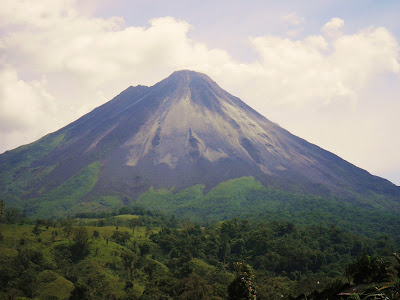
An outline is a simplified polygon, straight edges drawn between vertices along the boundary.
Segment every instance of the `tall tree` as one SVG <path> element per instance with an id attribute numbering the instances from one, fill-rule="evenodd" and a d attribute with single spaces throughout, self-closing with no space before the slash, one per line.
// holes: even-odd
<path id="1" fill-rule="evenodd" d="M 79 227 L 74 230 L 74 234 L 73 239 L 74 243 L 71 247 L 71 252 L 72 258 L 75 262 L 83 258 L 88 254 L 89 254 L 89 235 L 85 227 Z"/>
<path id="2" fill-rule="evenodd" d="M 120 255 L 123 261 L 123 262 L 125 269 L 129 270 L 130 280 L 133 280 L 134 262 L 135 263 L 137 259 L 137 255 L 131 251 L 127 249 L 120 254 Z"/>
<path id="3" fill-rule="evenodd" d="M 254 277 L 251 270 L 249 265 L 240 262 L 234 263 L 235 277 L 231 283 L 228 288 L 228 300 L 256 300 L 256 290 L 254 285 L 252 281 Z"/>

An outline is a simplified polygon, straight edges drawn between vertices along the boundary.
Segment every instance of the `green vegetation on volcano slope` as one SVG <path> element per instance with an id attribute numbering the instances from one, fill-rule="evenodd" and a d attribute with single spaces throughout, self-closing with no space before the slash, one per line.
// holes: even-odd
<path id="1" fill-rule="evenodd" d="M 63 217 L 77 213 L 84 212 L 88 213 L 93 212 L 110 211 L 126 206 L 141 206 L 152 211 L 164 212 L 182 219 L 187 219 L 204 224 L 236 217 L 257 220 L 290 220 L 296 224 L 313 226 L 326 225 L 336 225 L 347 231 L 375 238 L 385 234 L 400 242 L 400 215 L 397 210 L 390 210 L 380 209 L 366 203 L 372 199 L 361 201 L 336 198 L 325 198 L 308 194 L 296 193 L 265 187 L 252 177 L 238 178 L 221 183 L 206 193 L 204 185 L 197 185 L 177 191 L 173 189 L 150 189 L 134 200 L 125 195 L 111 191 L 103 195 L 98 195 L 90 192 L 97 182 L 102 163 L 96 161 L 56 188 L 43 193 L 32 199 L 26 199 L 24 203 L 14 202 L 15 206 L 23 210 L 28 216 L 43 217 Z"/>
<path id="2" fill-rule="evenodd" d="M 400 242 L 400 214 L 395 211 L 387 211 L 365 206 L 361 208 L 348 200 L 324 198 L 305 194 L 298 194 L 265 187 L 252 177 L 244 177 L 223 182 L 203 196 L 204 186 L 199 185 L 176 192 L 164 189 L 157 190 L 151 189 L 139 197 L 136 204 L 151 210 L 173 214 L 181 218 L 185 218 L 205 224 L 214 220 L 223 220 L 236 217 L 260 220 L 290 220 L 296 224 L 316 226 L 320 224 L 335 225 L 347 231 L 365 235 L 371 237 L 376 237 L 385 233 Z"/>
<path id="3" fill-rule="evenodd" d="M 47 193 L 36 198 L 26 201 L 25 205 L 26 209 L 31 215 L 35 215 L 37 217 L 44 217 L 55 216 L 59 217 L 79 211 L 82 205 L 79 200 L 80 200 L 93 188 L 97 181 L 99 172 L 101 168 L 101 163 L 97 161 L 84 168 L 74 176 L 61 185 Z"/>
<path id="4" fill-rule="evenodd" d="M 0 299 L 27 297 L 33 299 L 227 299 L 230 292 L 242 289 L 241 278 L 248 276 L 257 292 L 257 299 L 287 299 L 291 296 L 295 297 L 303 293 L 309 294 L 314 290 L 340 286 L 349 280 L 356 283 L 370 284 L 391 281 L 396 291 L 398 265 L 390 254 L 400 250 L 399 245 L 389 238 L 372 239 L 345 232 L 336 226 L 298 226 L 286 221 L 250 222 L 246 220 L 232 219 L 202 227 L 193 223 L 138 208 L 123 208 L 119 213 L 86 214 L 86 218 L 30 221 L 17 216 L 8 223 L 0 223 Z M 247 274 L 241 274 L 236 267 L 240 263 Z M 317 299 L 314 292 L 308 299 Z"/>
<path id="5" fill-rule="evenodd" d="M 30 188 L 56 168 L 56 165 L 38 167 L 31 165 L 36 161 L 44 157 L 62 143 L 65 137 L 65 134 L 50 134 L 31 144 L 22 146 L 12 151 L 8 151 L 1 155 L 0 164 L 0 197 L 4 199 L 12 199 L 14 204 L 18 203 L 22 197 L 30 192 Z"/>

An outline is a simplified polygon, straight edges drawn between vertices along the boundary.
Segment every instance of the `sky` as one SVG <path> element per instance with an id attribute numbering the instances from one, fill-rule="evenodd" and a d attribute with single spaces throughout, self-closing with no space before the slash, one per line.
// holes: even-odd
<path id="1" fill-rule="evenodd" d="M 153 85 L 171 74 L 174 70 L 188 69 L 206 73 L 223 88 L 290 132 L 311 142 L 374 174 L 400 185 L 400 139 L 398 135 L 400 127 L 400 1 L 388 0 L 279 0 L 222 0 L 216 1 L 166 0 L 85 0 L 2 0 L 0 4 L 0 153 L 34 141 L 46 134 L 55 131 L 109 100 L 131 85 Z"/>

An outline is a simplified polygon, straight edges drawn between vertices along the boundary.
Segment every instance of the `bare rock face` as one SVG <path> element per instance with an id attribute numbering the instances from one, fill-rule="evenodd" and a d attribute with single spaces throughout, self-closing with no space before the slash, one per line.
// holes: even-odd
<path id="1" fill-rule="evenodd" d="M 277 126 L 265 120 L 256 120 L 257 114 L 221 89 L 205 75 L 187 71 L 173 73 L 166 81 L 170 85 L 175 85 L 175 89 L 165 93 L 165 97 L 152 114 L 135 135 L 128 139 L 123 145 L 129 152 L 127 156 L 126 165 L 134 167 L 138 164 L 140 160 L 151 156 L 154 165 L 166 164 L 169 168 L 174 169 L 184 161 L 193 163 L 197 160 L 202 159 L 210 163 L 225 159 L 245 160 L 252 164 L 259 164 L 266 173 L 273 173 L 278 166 L 270 165 L 266 163 L 273 149 L 278 149 L 287 155 L 278 138 L 268 137 L 267 131 L 274 135 L 273 130 Z M 150 95 L 143 100 L 144 101 L 151 101 Z"/>
<path id="2" fill-rule="evenodd" d="M 243 176 L 253 176 L 267 186 L 272 186 L 295 191 L 342 196 L 365 194 L 382 194 L 398 199 L 400 194 L 399 188 L 385 179 L 377 177 L 306 141 L 291 134 L 255 111 L 240 100 L 222 89 L 206 75 L 190 71 L 178 71 L 151 87 L 138 86 L 129 88 L 113 99 L 67 126 L 31 145 L 25 146 L 24 152 L 45 142 L 53 145 L 27 164 L 29 168 L 52 170 L 25 188 L 30 190 L 23 197 L 27 198 L 37 196 L 40 190 L 51 191 L 95 161 L 102 163 L 97 182 L 89 193 L 101 194 L 112 191 L 135 197 L 151 187 L 182 188 L 201 183 L 210 188 L 226 180 Z M 0 176 L 4 176 L 6 165 L 9 173 L 16 158 L 22 150 L 18 148 L 0 155 Z"/>

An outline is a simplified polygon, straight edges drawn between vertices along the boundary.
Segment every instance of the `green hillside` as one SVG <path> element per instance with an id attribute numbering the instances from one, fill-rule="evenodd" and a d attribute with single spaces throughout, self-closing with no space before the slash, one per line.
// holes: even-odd
<path id="1" fill-rule="evenodd" d="M 199 185 L 177 192 L 165 189 L 155 190 L 151 189 L 139 197 L 135 204 L 151 210 L 172 214 L 181 218 L 185 218 L 206 224 L 215 220 L 223 220 L 236 217 L 260 220 L 289 220 L 300 225 L 316 225 L 321 224 L 338 226 L 344 230 L 372 237 L 377 237 L 385 233 L 400 242 L 400 215 L 397 213 L 371 207 L 359 207 L 339 198 L 326 198 L 303 194 L 291 193 L 276 189 L 266 188 L 252 177 L 244 177 L 223 182 L 204 195 L 202 193 L 204 187 Z"/>
<path id="2" fill-rule="evenodd" d="M 49 192 L 32 199 L 30 199 L 24 203 L 25 211 L 28 211 L 30 215 L 34 215 L 38 217 L 44 217 L 48 216 L 57 217 L 61 217 L 79 211 L 82 205 L 81 200 L 94 186 L 96 184 L 101 166 L 100 162 L 94 162 L 83 169 L 77 174 L 58 187 Z"/>
<path id="3" fill-rule="evenodd" d="M 49 174 L 56 168 L 57 164 L 54 164 L 46 166 L 35 166 L 35 162 L 43 158 L 63 142 L 66 134 L 49 134 L 35 142 L 28 145 L 21 146 L 14 150 L 6 152 L 0 156 L 0 197 L 16 204 L 21 204 L 21 200 L 23 196 L 29 194 L 31 188 Z"/>
<path id="4" fill-rule="evenodd" d="M 252 177 L 243 177 L 224 182 L 205 193 L 203 185 L 197 185 L 177 191 L 173 189 L 156 189 L 151 188 L 136 199 L 131 198 L 123 194 L 112 192 L 100 195 L 91 192 L 97 182 L 101 168 L 100 161 L 95 161 L 59 186 L 49 191 L 45 191 L 34 198 L 13 202 L 6 202 L 8 209 L 17 209 L 21 213 L 31 216 L 45 218 L 56 218 L 70 216 L 78 213 L 85 214 L 101 212 L 108 212 L 124 207 L 141 207 L 148 210 L 165 213 L 181 219 L 188 219 L 204 225 L 214 222 L 237 217 L 256 220 L 289 220 L 295 224 L 303 226 L 307 225 L 315 226 L 320 224 L 326 226 L 334 225 L 346 231 L 351 232 L 373 238 L 378 238 L 383 235 L 389 236 L 395 240 L 400 242 L 400 216 L 395 210 L 391 211 L 371 205 L 356 205 L 347 199 L 323 197 L 300 193 L 293 193 L 273 188 L 266 188 Z"/>

